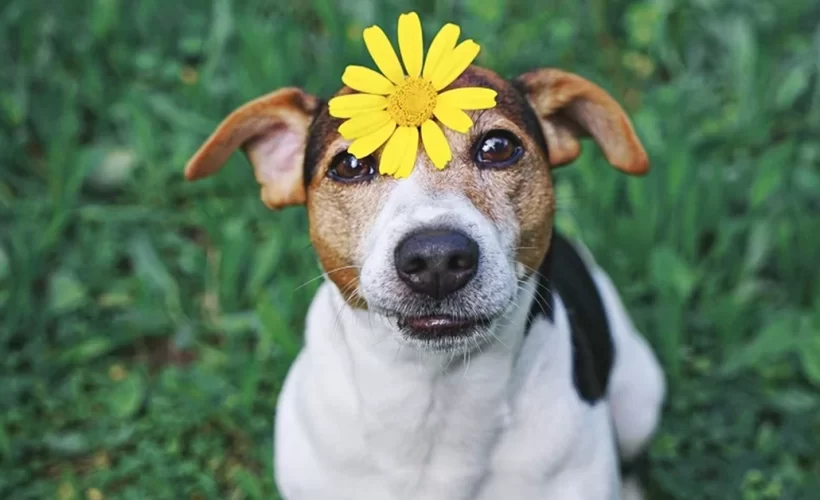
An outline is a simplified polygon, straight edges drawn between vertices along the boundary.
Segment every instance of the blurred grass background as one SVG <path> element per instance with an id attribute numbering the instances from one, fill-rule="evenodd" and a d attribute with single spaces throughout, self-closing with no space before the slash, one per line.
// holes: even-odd
<path id="1" fill-rule="evenodd" d="M 319 273 L 307 236 L 304 210 L 265 211 L 249 166 L 239 154 L 215 179 L 187 185 L 180 176 L 185 161 L 223 116 L 240 104 L 279 86 L 298 85 L 324 97 L 337 89 L 344 64 L 370 64 L 359 36 L 363 27 L 378 22 L 394 37 L 397 14 L 414 8 L 422 15 L 427 39 L 446 21 L 455 21 L 484 47 L 479 63 L 509 77 L 538 66 L 558 66 L 582 74 L 610 90 L 630 111 L 654 165 L 650 177 L 630 180 L 609 169 L 591 144 L 574 166 L 558 172 L 559 227 L 583 239 L 617 283 L 637 323 L 661 355 L 672 391 L 662 427 L 651 449 L 651 498 L 696 499 L 820 499 L 820 112 L 820 3 L 811 1 L 739 0 L 568 0 L 538 4 L 524 0 L 360 1 L 203 0 L 3 0 L 0 8 L 0 499 L 242 499 L 277 498 L 270 468 L 276 392 L 299 345 L 304 313 L 318 282 L 297 288 Z"/>

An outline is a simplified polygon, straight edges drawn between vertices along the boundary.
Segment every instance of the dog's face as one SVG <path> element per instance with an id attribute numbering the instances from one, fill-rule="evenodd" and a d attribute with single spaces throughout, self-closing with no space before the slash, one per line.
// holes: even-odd
<path id="1" fill-rule="evenodd" d="M 623 110 L 603 90 L 575 75 L 550 68 L 526 74 L 511 82 L 486 69 L 471 66 L 451 87 L 489 87 L 498 92 L 496 108 L 471 113 L 474 125 L 466 135 L 444 129 L 454 156 L 445 170 L 437 170 L 420 147 L 412 174 L 404 180 L 377 174 L 380 151 L 358 160 L 346 151 L 350 143 L 338 133 L 339 120 L 329 116 L 327 105 L 297 89 L 284 89 L 247 104 L 230 115 L 188 164 L 186 176 L 197 179 L 218 170 L 233 150 L 242 147 L 253 164 L 262 189 L 261 198 L 270 208 L 306 203 L 309 216 L 311 237 L 325 272 L 352 307 L 361 307 L 395 319 L 400 340 L 429 349 L 457 351 L 483 337 L 492 323 L 513 306 L 521 282 L 534 272 L 548 249 L 555 203 L 549 169 L 568 163 L 580 153 L 579 137 L 592 134 L 613 166 L 632 175 L 647 171 L 647 158 Z"/>
<path id="2" fill-rule="evenodd" d="M 307 203 L 313 241 L 326 272 L 350 300 L 363 302 L 371 310 L 396 319 L 407 340 L 446 346 L 472 338 L 509 307 L 527 270 L 536 268 L 546 249 L 554 204 L 544 141 L 536 116 L 522 94 L 490 71 L 472 68 L 454 85 L 491 87 L 498 92 L 497 107 L 473 114 L 474 125 L 467 134 L 445 131 L 454 156 L 445 170 L 437 170 L 421 147 L 411 176 L 401 180 L 377 174 L 378 154 L 358 161 L 346 151 L 349 144 L 336 131 L 340 121 L 329 116 L 326 108 L 321 109 L 308 136 L 306 160 Z"/>

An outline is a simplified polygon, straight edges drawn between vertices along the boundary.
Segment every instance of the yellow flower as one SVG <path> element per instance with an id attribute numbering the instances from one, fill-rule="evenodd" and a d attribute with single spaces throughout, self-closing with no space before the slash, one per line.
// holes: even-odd
<path id="1" fill-rule="evenodd" d="M 343 84 L 361 93 L 335 97 L 329 101 L 329 113 L 335 118 L 349 118 L 338 129 L 345 139 L 353 141 L 347 151 L 358 158 L 366 157 L 385 144 L 379 166 L 379 172 L 401 178 L 409 176 L 415 163 L 420 135 L 427 154 L 437 168 L 443 169 L 452 158 L 452 152 L 442 129 L 434 119 L 451 129 L 465 134 L 474 123 L 463 110 L 489 109 L 495 106 L 496 92 L 492 89 L 473 87 L 442 91 L 462 74 L 477 56 L 480 47 L 473 41 L 467 40 L 456 45 L 461 29 L 455 24 L 445 24 L 431 43 L 424 62 L 424 55 L 421 24 L 417 14 L 412 12 L 400 16 L 398 22 L 399 47 L 404 65 L 404 70 L 384 30 L 374 25 L 362 32 L 366 47 L 381 73 L 362 66 L 348 66 L 342 77 Z"/>

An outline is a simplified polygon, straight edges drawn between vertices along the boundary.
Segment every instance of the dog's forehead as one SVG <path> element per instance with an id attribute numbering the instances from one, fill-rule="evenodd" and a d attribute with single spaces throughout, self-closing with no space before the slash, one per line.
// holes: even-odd
<path id="1" fill-rule="evenodd" d="M 480 87 L 493 89 L 497 92 L 496 107 L 482 113 L 496 113 L 513 123 L 526 133 L 546 152 L 546 147 L 543 134 L 537 117 L 525 97 L 514 83 L 507 80 L 490 70 L 476 66 L 471 66 L 447 88 Z M 327 154 L 328 147 L 339 137 L 338 128 L 344 120 L 330 116 L 326 101 L 318 109 L 310 128 L 304 159 L 304 183 L 309 184 L 321 159 Z M 345 95 L 355 91 L 343 86 L 335 95 Z"/>

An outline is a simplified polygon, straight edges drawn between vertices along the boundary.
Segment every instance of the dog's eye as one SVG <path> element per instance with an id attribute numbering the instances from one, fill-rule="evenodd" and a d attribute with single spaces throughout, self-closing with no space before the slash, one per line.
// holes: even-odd
<path id="1" fill-rule="evenodd" d="M 492 130 L 483 135 L 477 144 L 475 158 L 477 163 L 481 166 L 495 168 L 506 167 L 516 162 L 522 156 L 524 151 L 520 141 L 516 136 L 509 132 L 504 130 Z"/>
<path id="2" fill-rule="evenodd" d="M 372 156 L 358 159 L 353 155 L 346 152 L 342 152 L 333 159 L 328 172 L 328 176 L 332 179 L 341 182 L 351 183 L 356 182 L 363 182 L 372 179 L 376 174 L 375 161 Z"/>

